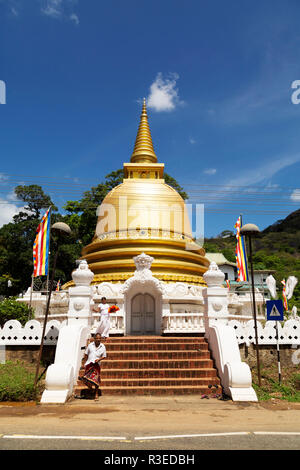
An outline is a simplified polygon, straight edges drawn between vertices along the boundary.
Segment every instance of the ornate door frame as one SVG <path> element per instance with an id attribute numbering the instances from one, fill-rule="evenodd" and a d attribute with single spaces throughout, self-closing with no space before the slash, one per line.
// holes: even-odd
<path id="1" fill-rule="evenodd" d="M 155 334 L 160 336 L 162 329 L 162 306 L 163 286 L 161 282 L 152 275 L 150 268 L 153 261 L 153 258 L 143 253 L 134 258 L 134 261 L 137 268 L 133 276 L 126 281 L 123 286 L 122 291 L 124 295 L 125 328 L 125 334 L 131 334 L 131 316 L 132 300 L 135 295 L 140 294 L 149 294 L 155 299 Z"/>

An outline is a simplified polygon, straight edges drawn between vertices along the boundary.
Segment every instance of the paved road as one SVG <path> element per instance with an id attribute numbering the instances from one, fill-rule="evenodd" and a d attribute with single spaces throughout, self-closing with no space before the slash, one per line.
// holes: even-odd
<path id="1" fill-rule="evenodd" d="M 79 439 L 54 439 L 50 437 L 40 439 L 38 438 L 31 439 L 21 436 L 18 438 L 5 437 L 0 439 L 0 450 L 93 450 L 102 451 L 102 460 L 116 458 L 121 455 L 134 456 L 129 451 L 138 451 L 139 463 L 159 464 L 159 456 L 155 454 L 158 451 L 168 451 L 165 455 L 170 457 L 173 451 L 186 451 L 181 454 L 186 460 L 188 456 L 192 464 L 197 462 L 198 456 L 196 451 L 205 450 L 300 450 L 300 435 L 270 435 L 266 434 L 260 435 L 250 433 L 246 435 L 228 436 L 212 436 L 188 438 L 162 439 L 154 439 L 150 441 L 142 441 L 131 440 L 119 441 L 99 440 L 99 438 L 88 438 L 87 436 Z M 128 451 L 124 454 L 123 455 L 123 451 Z M 145 451 L 151 451 L 146 454 Z M 164 454 L 160 452 L 159 455 Z"/>
<path id="2" fill-rule="evenodd" d="M 231 449 L 300 449 L 300 404 L 290 404 L 286 402 L 244 403 L 223 402 L 215 399 L 201 400 L 198 396 L 162 397 L 109 397 L 103 396 L 98 403 L 86 400 L 77 400 L 64 405 L 41 405 L 27 404 L 16 406 L 10 406 L 0 403 L 0 450 L 19 449 L 49 449 L 104 450 L 104 454 L 111 457 L 111 452 L 106 451 L 163 450 L 170 451 L 174 450 Z"/>

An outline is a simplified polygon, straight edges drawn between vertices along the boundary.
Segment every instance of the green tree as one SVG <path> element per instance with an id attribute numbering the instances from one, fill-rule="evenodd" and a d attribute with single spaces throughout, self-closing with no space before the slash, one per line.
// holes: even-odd
<path id="1" fill-rule="evenodd" d="M 51 198 L 45 194 L 41 187 L 37 185 L 32 185 L 26 186 L 18 185 L 14 190 L 16 197 L 21 201 L 28 205 L 23 208 L 27 211 L 25 212 L 20 211 L 14 218 L 14 222 L 19 222 L 23 220 L 28 220 L 37 219 L 41 218 L 41 210 L 44 209 L 45 210 L 51 206 L 53 211 L 57 211 L 57 207 L 53 205 Z"/>
<path id="2" fill-rule="evenodd" d="M 26 303 L 17 301 L 15 298 L 5 298 L 0 304 L 0 326 L 2 327 L 7 321 L 12 320 L 17 320 L 24 326 L 29 319 L 33 317 L 33 308 L 28 307 Z"/>

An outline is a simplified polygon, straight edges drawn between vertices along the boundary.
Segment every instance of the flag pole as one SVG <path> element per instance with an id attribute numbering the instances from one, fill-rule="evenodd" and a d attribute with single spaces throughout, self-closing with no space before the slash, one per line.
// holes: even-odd
<path id="1" fill-rule="evenodd" d="M 30 295 L 30 299 L 29 306 L 31 309 L 32 305 L 32 296 L 33 292 L 34 278 L 34 273 L 33 271 L 31 278 L 32 278 L 31 282 Z M 30 314 L 29 315 L 30 317 Z"/>
<path id="2" fill-rule="evenodd" d="M 50 304 L 51 295 L 55 273 L 57 258 L 58 252 L 58 248 L 57 250 L 54 259 L 53 268 L 50 286 L 50 290 L 48 294 L 48 296 L 46 310 L 44 318 L 43 327 L 40 346 L 39 351 L 36 369 L 35 379 L 34 382 L 34 389 L 36 388 L 38 379 L 39 368 L 42 356 L 43 347 L 44 343 L 45 332 L 47 323 L 48 316 Z"/>
<path id="3" fill-rule="evenodd" d="M 279 384 L 281 384 L 281 368 L 280 357 L 279 340 L 278 322 L 277 320 L 276 323 L 276 327 L 277 345 L 277 356 L 278 368 L 278 372 Z"/>
<path id="4" fill-rule="evenodd" d="M 40 347 L 39 350 L 38 361 L 37 361 L 35 378 L 34 383 L 34 389 L 36 389 L 38 380 L 39 368 L 41 360 L 45 336 L 47 320 L 50 306 L 51 292 L 52 294 L 54 280 L 57 261 L 59 249 L 59 235 L 58 237 L 57 246 L 55 252 L 53 264 L 51 277 L 49 294 L 48 296 L 46 310 L 43 324 L 43 328 Z M 60 234 L 71 234 L 71 229 L 67 224 L 63 223 L 57 223 L 52 225 L 51 229 L 56 231 Z M 49 235 L 51 238 L 51 230 Z M 49 263 L 48 266 L 49 268 Z"/>
<path id="5" fill-rule="evenodd" d="M 246 243 L 244 243 L 245 257 L 246 262 L 248 259 L 247 251 L 247 247 Z M 248 282 L 249 284 L 249 277 L 248 262 L 247 261 L 246 269 L 246 273 Z M 241 227 L 243 226 L 242 221 L 242 214 L 240 214 L 241 226 Z"/>
<path id="6" fill-rule="evenodd" d="M 50 256 L 50 252 L 51 236 L 49 238 L 48 256 L 48 265 L 47 274 L 46 287 L 47 295 L 49 295 L 49 266 Z M 52 205 L 50 206 L 49 215 L 49 224 L 51 221 L 51 217 Z"/>

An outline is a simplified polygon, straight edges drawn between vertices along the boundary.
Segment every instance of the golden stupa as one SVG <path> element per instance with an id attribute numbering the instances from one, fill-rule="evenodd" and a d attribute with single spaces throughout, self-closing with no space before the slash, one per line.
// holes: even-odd
<path id="1" fill-rule="evenodd" d="M 184 201 L 177 191 L 165 183 L 163 176 L 164 164 L 158 163 L 154 150 L 147 116 L 146 103 L 144 99 L 141 117 L 133 152 L 129 163 L 124 163 L 124 178 L 122 183 L 109 192 L 97 210 L 98 217 L 96 229 L 92 242 L 83 249 L 82 258 L 86 259 L 90 268 L 95 274 L 93 284 L 104 282 L 123 282 L 134 274 L 135 268 L 133 257 L 144 252 L 154 258 L 151 270 L 154 276 L 166 282 L 174 282 L 181 281 L 199 285 L 205 284 L 201 275 L 208 269 L 209 262 L 205 257 L 205 250 L 194 242 L 187 210 Z"/>

